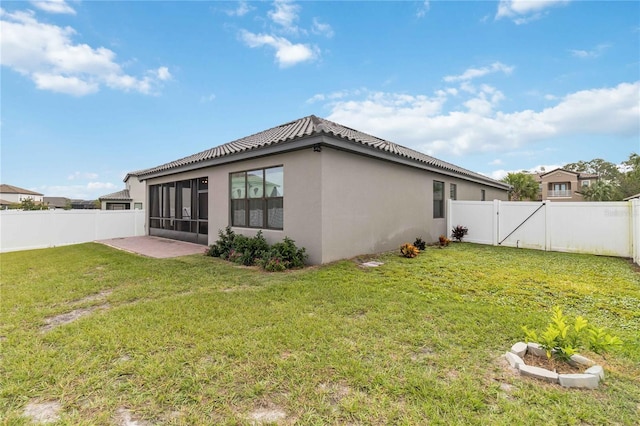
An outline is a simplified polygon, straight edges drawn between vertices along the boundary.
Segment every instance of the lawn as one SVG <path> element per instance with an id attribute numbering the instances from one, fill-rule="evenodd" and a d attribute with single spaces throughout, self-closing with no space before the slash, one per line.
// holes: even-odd
<path id="1" fill-rule="evenodd" d="M 640 415 L 640 275 L 626 259 L 553 253 L 461 243 L 443 249 L 429 248 L 412 260 L 391 253 L 370 258 L 385 262 L 379 268 L 361 268 L 356 259 L 284 273 L 269 273 L 198 255 L 172 259 L 149 259 L 94 244 L 0 254 L 1 279 L 0 310 L 0 417 L 3 424 L 30 424 L 23 414 L 28 404 L 52 402 L 60 404 L 59 424 L 126 424 L 126 419 L 143 424 L 250 424 L 271 420 L 278 424 L 636 424 Z M 523 339 L 522 324 L 542 329 L 554 305 L 606 328 L 625 342 L 605 358 L 585 352 L 604 365 L 607 377 L 597 390 L 567 389 L 516 375 L 501 357 L 515 341 Z"/>

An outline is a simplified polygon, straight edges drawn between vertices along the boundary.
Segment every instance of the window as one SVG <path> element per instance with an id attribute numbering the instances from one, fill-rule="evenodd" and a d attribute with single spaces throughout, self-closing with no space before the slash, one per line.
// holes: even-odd
<path id="1" fill-rule="evenodd" d="M 589 187 L 590 185 L 590 181 L 588 180 L 585 180 L 581 181 L 581 186 L 584 187 Z"/>
<path id="2" fill-rule="evenodd" d="M 284 191 L 283 166 L 239 172 L 230 174 L 230 192 L 231 226 L 271 229 L 283 229 L 283 203 Z"/>
<path id="3" fill-rule="evenodd" d="M 439 181 L 433 181 L 433 218 L 444 218 L 444 183 Z"/>
<path id="4" fill-rule="evenodd" d="M 457 200 L 457 185 L 455 184 L 450 184 L 450 199 L 453 200 Z"/>
<path id="5" fill-rule="evenodd" d="M 137 210 L 142 210 L 143 206 L 143 203 L 139 202 L 135 202 L 134 205 L 134 209 Z"/>
<path id="6" fill-rule="evenodd" d="M 208 202 L 208 178 L 198 178 L 149 186 L 149 224 L 151 228 L 200 234 L 207 234 L 208 230 L 207 222 Z M 142 208 L 142 203 L 134 203 L 134 209 Z"/>
<path id="7" fill-rule="evenodd" d="M 485 201 L 486 199 L 486 192 L 483 188 L 481 191 L 481 201 Z"/>

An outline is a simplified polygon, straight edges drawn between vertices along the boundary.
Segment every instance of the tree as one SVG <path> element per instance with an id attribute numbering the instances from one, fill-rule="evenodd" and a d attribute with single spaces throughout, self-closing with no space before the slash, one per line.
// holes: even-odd
<path id="1" fill-rule="evenodd" d="M 510 193 L 510 201 L 534 200 L 537 199 L 539 192 L 539 184 L 531 174 L 524 172 L 517 173 L 508 173 L 506 177 L 501 180 L 513 187 Z"/>
<path id="2" fill-rule="evenodd" d="M 586 162 L 584 161 L 580 161 L 576 163 L 570 163 L 564 166 L 563 169 L 575 172 L 597 174 L 601 179 L 612 183 L 617 184 L 621 174 L 617 165 L 599 158 L 597 158 Z"/>
<path id="3" fill-rule="evenodd" d="M 594 183 L 588 187 L 584 187 L 581 191 L 581 193 L 586 201 L 613 201 L 617 199 L 620 199 L 613 184 L 604 180 L 599 180 Z"/>
<path id="4" fill-rule="evenodd" d="M 620 192 L 623 198 L 629 197 L 640 193 L 640 155 L 636 153 L 632 153 L 627 161 L 623 162 L 622 165 L 624 170 L 621 174 L 619 185 Z"/>
<path id="5" fill-rule="evenodd" d="M 21 201 L 20 206 L 19 208 L 25 211 L 36 210 L 48 210 L 48 205 L 47 205 L 43 203 L 37 203 L 32 199 L 34 198 L 26 198 Z"/>

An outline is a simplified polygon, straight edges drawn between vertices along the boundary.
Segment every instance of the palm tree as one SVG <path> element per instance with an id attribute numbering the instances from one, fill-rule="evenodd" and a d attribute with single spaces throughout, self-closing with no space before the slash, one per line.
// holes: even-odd
<path id="1" fill-rule="evenodd" d="M 510 201 L 534 200 L 537 199 L 539 192 L 539 185 L 531 174 L 524 172 L 517 173 L 508 173 L 506 177 L 501 180 L 513 187 L 510 193 Z"/>
<path id="2" fill-rule="evenodd" d="M 588 187 L 584 187 L 581 191 L 584 199 L 588 201 L 610 201 L 614 199 L 615 195 L 615 188 L 611 183 L 601 179 L 597 181 Z"/>

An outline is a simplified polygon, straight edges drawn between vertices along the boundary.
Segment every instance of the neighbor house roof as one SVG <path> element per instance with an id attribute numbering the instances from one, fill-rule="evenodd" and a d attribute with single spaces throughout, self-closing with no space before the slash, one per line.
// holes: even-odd
<path id="1" fill-rule="evenodd" d="M 16 194 L 35 195 L 42 196 L 43 194 L 26 189 L 6 184 L 0 184 L 0 193 L 12 194 Z"/>
<path id="2" fill-rule="evenodd" d="M 568 170 L 561 168 L 556 168 L 556 169 L 543 173 L 537 175 L 541 179 L 545 176 L 549 174 L 553 173 L 557 171 L 560 171 L 576 175 L 579 179 L 590 179 L 599 178 L 599 175 L 597 174 L 581 172 L 577 172 Z"/>
<path id="3" fill-rule="evenodd" d="M 638 198 L 640 199 L 640 193 L 624 198 L 623 201 L 627 201 Z"/>
<path id="4" fill-rule="evenodd" d="M 185 170 L 191 170 L 210 165 L 216 160 L 241 154 L 255 152 L 255 156 L 261 155 L 266 150 L 271 147 L 279 147 L 293 149 L 298 148 L 294 142 L 317 136 L 328 135 L 348 143 L 341 148 L 369 154 L 376 152 L 385 154 L 389 160 L 427 166 L 434 171 L 447 172 L 476 181 L 480 181 L 504 189 L 508 189 L 509 185 L 411 149 L 342 125 L 334 122 L 311 115 L 240 139 L 235 140 L 190 156 L 155 167 L 130 173 L 142 179 L 170 174 Z M 319 144 L 330 145 L 329 140 L 323 139 Z"/>
<path id="5" fill-rule="evenodd" d="M 43 202 L 47 204 L 51 207 L 60 208 L 64 208 L 68 206 L 71 200 L 65 197 L 43 197 Z"/>
<path id="6" fill-rule="evenodd" d="M 101 201 L 132 201 L 128 188 L 123 190 L 109 194 L 99 197 L 100 202 Z"/>

